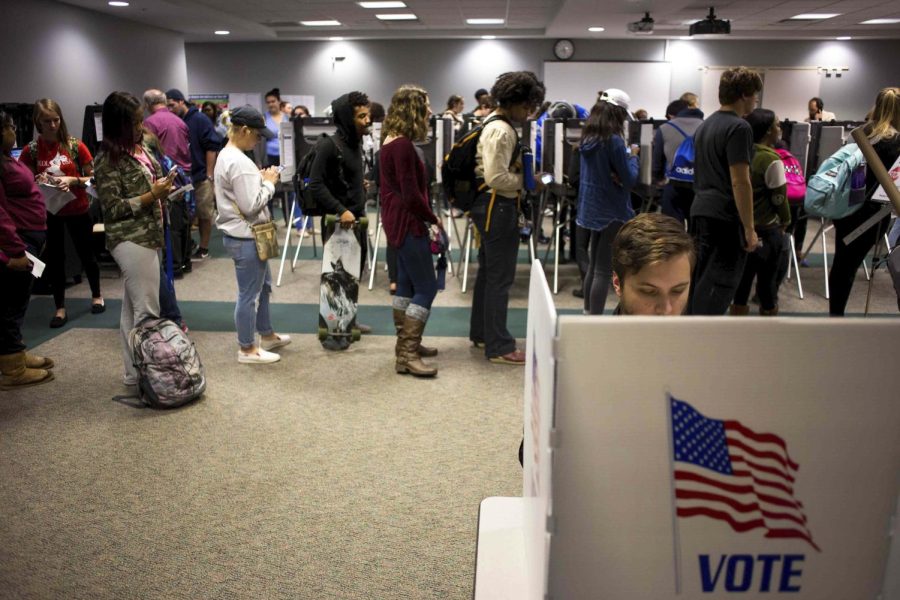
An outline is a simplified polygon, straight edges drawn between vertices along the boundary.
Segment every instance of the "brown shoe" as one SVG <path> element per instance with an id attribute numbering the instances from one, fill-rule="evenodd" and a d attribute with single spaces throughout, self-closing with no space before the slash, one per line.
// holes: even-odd
<path id="1" fill-rule="evenodd" d="M 397 352 L 395 369 L 398 374 L 411 374 L 417 377 L 433 377 L 438 373 L 437 369 L 423 362 L 417 352 L 426 322 L 414 318 L 404 313 L 404 319 L 398 335 Z"/>
<path id="2" fill-rule="evenodd" d="M 496 364 L 521 365 L 525 365 L 526 361 L 526 356 L 524 352 L 520 350 L 516 350 L 501 356 L 490 357 L 489 361 Z"/>
<path id="3" fill-rule="evenodd" d="M 731 316 L 747 316 L 749 313 L 749 305 L 740 305 L 732 304 L 730 307 L 729 312 Z"/>
<path id="4" fill-rule="evenodd" d="M 25 352 L 19 352 L 14 354 L 0 355 L 0 372 L 2 372 L 2 378 L 0 378 L 0 389 L 5 390 L 10 390 L 35 385 L 49 381 L 54 378 L 52 372 L 44 369 L 33 369 L 26 367 L 25 360 Z"/>
<path id="5" fill-rule="evenodd" d="M 393 317 L 395 328 L 399 336 L 400 330 L 402 327 L 406 312 L 400 309 L 394 308 L 393 311 Z M 418 356 L 430 358 L 438 355 L 438 350 L 435 348 L 425 346 L 420 343 L 417 349 Z"/>
<path id="6" fill-rule="evenodd" d="M 774 307 L 774 308 L 770 310 L 766 310 L 761 307 L 759 312 L 761 316 L 769 316 L 773 317 L 778 315 L 779 311 L 778 305 Z"/>
<path id="7" fill-rule="evenodd" d="M 50 369 L 54 367 L 54 361 L 47 357 L 43 357 L 31 354 L 27 352 L 25 354 L 25 363 L 27 368 L 34 369 Z"/>

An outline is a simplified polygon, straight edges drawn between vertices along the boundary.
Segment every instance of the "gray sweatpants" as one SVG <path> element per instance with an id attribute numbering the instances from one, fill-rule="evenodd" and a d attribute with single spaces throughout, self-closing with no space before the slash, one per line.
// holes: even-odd
<path id="1" fill-rule="evenodd" d="M 124 384 L 129 385 L 137 384 L 138 375 L 132 361 L 132 353 L 128 338 L 130 332 L 134 325 L 149 317 L 158 318 L 160 313 L 159 289 L 160 283 L 160 268 L 157 250 L 144 247 L 131 242 L 121 242 L 110 251 L 120 268 L 124 282 L 124 290 L 120 320 L 120 333 L 122 345 L 122 353 L 125 371 Z"/>

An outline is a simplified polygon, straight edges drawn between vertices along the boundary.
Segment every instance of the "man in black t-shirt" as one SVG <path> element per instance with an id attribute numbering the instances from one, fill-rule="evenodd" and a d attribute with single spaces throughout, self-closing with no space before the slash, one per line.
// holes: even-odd
<path id="1" fill-rule="evenodd" d="M 731 302 L 742 274 L 747 254 L 757 247 L 758 239 L 754 229 L 752 190 L 750 168 L 753 140 L 751 126 L 742 118 L 755 108 L 762 85 L 761 77 L 755 72 L 742 67 L 725 71 L 720 80 L 719 91 L 720 109 L 707 118 L 694 134 L 695 154 L 695 198 L 691 208 L 691 233 L 696 243 L 697 257 L 688 312 L 697 315 L 723 315 Z"/>

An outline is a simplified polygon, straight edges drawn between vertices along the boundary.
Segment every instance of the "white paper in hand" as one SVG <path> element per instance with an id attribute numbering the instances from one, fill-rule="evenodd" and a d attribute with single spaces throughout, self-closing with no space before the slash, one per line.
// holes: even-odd
<path id="1" fill-rule="evenodd" d="M 31 271 L 32 275 L 36 278 L 40 278 L 45 268 L 46 264 L 33 255 L 26 251 L 25 255 L 33 265 Z"/>
<path id="2" fill-rule="evenodd" d="M 49 185 L 39 184 L 38 186 L 43 196 L 47 210 L 54 215 L 73 199 L 75 198 L 74 194 Z"/>

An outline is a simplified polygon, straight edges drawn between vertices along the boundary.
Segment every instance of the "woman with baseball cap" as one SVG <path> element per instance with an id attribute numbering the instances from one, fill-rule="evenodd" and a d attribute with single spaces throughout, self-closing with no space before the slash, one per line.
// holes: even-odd
<path id="1" fill-rule="evenodd" d="M 271 274 L 267 262 L 260 259 L 257 252 L 252 226 L 273 220 L 267 206 L 274 193 L 279 174 L 278 167 L 270 167 L 260 171 L 244 153 L 253 149 L 261 138 L 274 139 L 274 133 L 267 129 L 262 113 L 248 105 L 231 110 L 228 143 L 218 156 L 215 169 L 214 184 L 218 214 L 215 225 L 224 233 L 223 242 L 234 263 L 238 287 L 238 295 L 234 315 L 240 349 L 238 353 L 238 362 L 251 364 L 272 363 L 280 360 L 280 355 L 270 351 L 291 343 L 290 336 L 276 334 L 270 322 L 269 301 L 271 290 Z M 258 345 L 256 340 L 257 332 L 261 337 Z"/>

